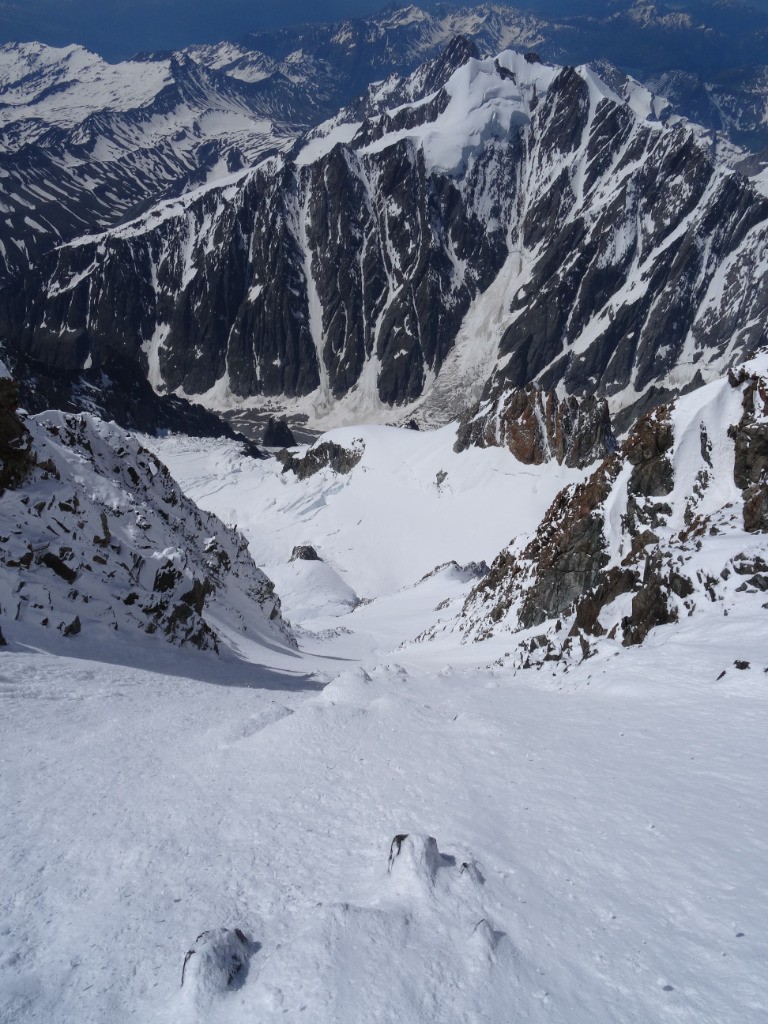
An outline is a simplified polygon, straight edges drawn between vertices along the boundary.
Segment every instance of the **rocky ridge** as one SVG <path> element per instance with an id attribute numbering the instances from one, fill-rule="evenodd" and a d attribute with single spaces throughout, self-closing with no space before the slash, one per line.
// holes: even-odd
<path id="1" fill-rule="evenodd" d="M 467 640 L 480 640 L 499 632 L 516 634 L 519 664 L 548 664 L 588 656 L 600 636 L 627 646 L 642 643 L 654 627 L 702 614 L 728 615 L 742 607 L 766 608 L 765 593 L 768 589 L 768 375 L 768 362 L 762 356 L 736 372 L 640 419 L 616 453 L 609 455 L 585 481 L 561 491 L 533 536 L 521 538 L 499 554 L 487 575 L 472 590 L 456 624 Z"/>
<path id="2" fill-rule="evenodd" d="M 110 357 L 99 369 L 92 367 L 78 371 L 50 373 L 44 365 L 18 358 L 9 360 L 9 373 L 13 373 L 19 404 L 29 412 L 36 413 L 54 409 L 70 412 L 87 412 L 101 419 L 114 422 L 128 430 L 153 435 L 169 431 L 197 437 L 225 437 L 240 441 L 254 458 L 266 457 L 257 446 L 231 427 L 225 419 L 199 405 L 172 394 L 158 395 L 136 365 L 112 353 Z"/>
<path id="3" fill-rule="evenodd" d="M 0 469 L 6 490 L 0 496 L 0 619 L 6 642 L 57 631 L 64 636 L 108 637 L 111 631 L 156 634 L 175 644 L 190 644 L 203 650 L 219 650 L 225 630 L 264 643 L 293 644 L 292 635 L 280 616 L 280 602 L 269 579 L 254 565 L 242 537 L 186 499 L 164 466 L 129 434 L 88 414 L 70 415 L 58 411 L 11 421 L 14 446 L 20 423 L 26 436 L 24 473 L 7 474 L 11 464 L 6 454 L 8 411 L 0 413 Z"/>
<path id="4" fill-rule="evenodd" d="M 457 35 L 471 36 L 482 55 L 512 47 L 537 50 L 545 59 L 574 64 L 591 60 L 625 99 L 636 86 L 619 68 L 631 68 L 653 93 L 651 104 L 660 117 L 684 116 L 704 125 L 717 152 L 746 168 L 745 154 L 731 143 L 742 143 L 752 152 L 753 172 L 768 141 L 764 119 L 768 71 L 763 58 L 767 19 L 744 7 L 737 18 L 723 15 L 718 4 L 697 4 L 696 18 L 649 5 L 625 3 L 605 17 L 592 12 L 546 19 L 498 3 L 447 11 L 393 8 L 372 17 L 257 34 L 241 41 L 192 46 L 174 52 L 146 53 L 112 64 L 81 46 L 48 47 L 40 43 L 10 43 L 0 46 L 0 165 L 3 174 L 6 216 L 0 228 L 0 278 L 17 273 L 53 245 L 87 231 L 101 230 L 141 212 L 146 206 L 247 166 L 270 152 L 285 149 L 307 127 L 317 124 L 367 89 L 371 82 L 395 74 L 409 74 Z"/>
<path id="5" fill-rule="evenodd" d="M 509 389 L 501 382 L 492 382 L 482 400 L 466 412 L 460 421 L 454 450 L 460 452 L 472 447 L 506 447 L 521 463 L 538 465 L 553 459 L 572 468 L 582 468 L 602 459 L 615 450 L 616 444 L 606 400 L 589 396 L 578 400 L 572 396 L 559 400 L 556 393 L 533 385 L 518 389 Z"/>
<path id="6" fill-rule="evenodd" d="M 0 46 L 0 167 L 3 180 L 5 214 L 0 229 L 0 284 L 23 273 L 29 264 L 55 245 L 89 231 L 104 230 L 162 200 L 196 189 L 210 180 L 225 177 L 292 143 L 298 135 L 334 109 L 314 104 L 301 84 L 290 81 L 275 62 L 267 82 L 243 80 L 202 62 L 195 51 L 143 56 L 114 65 L 81 47 L 50 48 L 37 43 L 14 43 Z"/>
<path id="7" fill-rule="evenodd" d="M 299 454 L 294 454 L 286 449 L 279 451 L 275 456 L 283 467 L 283 473 L 291 472 L 300 480 L 306 480 L 326 468 L 335 473 L 345 475 L 349 473 L 361 460 L 364 450 L 362 442 L 349 448 L 344 447 L 331 440 L 320 440 Z"/>
<path id="8" fill-rule="evenodd" d="M 201 396 L 205 404 L 227 396 L 305 398 L 304 408 L 327 409 L 347 396 L 365 413 L 424 399 L 457 343 L 475 345 L 472 316 L 480 303 L 499 324 L 479 379 L 488 379 L 500 355 L 506 386 L 520 388 L 534 382 L 572 394 L 608 397 L 613 410 L 625 410 L 621 428 L 650 406 L 715 375 L 765 343 L 768 311 L 764 255 L 768 248 L 768 202 L 746 180 L 710 159 L 697 134 L 682 124 L 666 126 L 640 115 L 638 96 L 625 103 L 587 69 L 550 67 L 513 53 L 478 61 L 469 42 L 457 40 L 442 57 L 404 81 L 391 79 L 371 90 L 366 100 L 310 134 L 291 155 L 270 159 L 237 182 L 168 205 L 124 228 L 58 249 L 30 297 L 27 327 L 13 339 L 18 349 L 41 361 L 67 369 L 100 364 L 112 351 L 142 367 L 156 389 Z"/>
<path id="9" fill-rule="evenodd" d="M 621 0 L 610 5 L 583 5 L 578 9 L 561 9 L 548 15 L 501 3 L 486 3 L 447 10 L 414 6 L 394 7 L 365 19 L 348 19 L 336 25 L 307 25 L 250 36 L 248 43 L 277 59 L 297 51 L 321 56 L 335 66 L 345 87 L 359 94 L 369 82 L 371 68 L 374 79 L 409 71 L 456 34 L 471 35 L 484 55 L 510 47 L 537 51 L 545 59 L 568 65 L 592 61 L 600 68 L 609 65 L 629 71 L 655 93 L 659 105 L 700 123 L 723 139 L 733 139 L 759 152 L 768 141 L 764 116 L 766 85 L 765 41 L 768 36 L 768 17 L 753 7 L 720 3 L 715 0 L 671 6 L 639 0 Z"/>
<path id="10" fill-rule="evenodd" d="M 8 369 L 0 361 L 0 498 L 6 489 L 18 487 L 28 476 L 34 463 L 34 459 L 31 449 L 31 436 L 18 411 L 18 384 L 6 374 Z"/>

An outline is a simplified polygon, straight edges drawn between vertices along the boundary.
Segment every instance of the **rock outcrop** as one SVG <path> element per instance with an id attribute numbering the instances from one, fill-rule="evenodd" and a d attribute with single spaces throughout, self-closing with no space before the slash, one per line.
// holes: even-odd
<path id="1" fill-rule="evenodd" d="M 262 440 L 262 444 L 266 447 L 286 448 L 295 447 L 297 443 L 296 439 L 285 418 L 277 418 L 270 416 L 265 428 Z"/>
<path id="2" fill-rule="evenodd" d="M 224 437 L 241 442 L 253 458 L 267 457 L 252 442 L 232 429 L 224 419 L 200 405 L 173 394 L 157 394 L 136 364 L 115 353 L 111 353 L 101 367 L 74 372 L 52 369 L 44 364 L 15 359 L 13 368 L 18 379 L 20 404 L 30 413 L 39 413 L 52 408 L 74 413 L 87 412 L 101 419 L 113 421 L 125 429 L 153 435 L 163 432 L 181 433 L 198 437 Z"/>
<path id="3" fill-rule="evenodd" d="M 310 545 L 298 545 L 293 548 L 290 561 L 321 561 L 320 557 L 314 547 Z"/>
<path id="4" fill-rule="evenodd" d="M 17 488 L 28 476 L 34 463 L 34 457 L 31 450 L 31 437 L 18 412 L 18 384 L 9 377 L 4 375 L 5 369 L 0 362 L 0 498 L 6 488 Z"/>
<path id="5" fill-rule="evenodd" d="M 283 464 L 283 472 L 292 472 L 301 480 L 308 479 L 326 467 L 339 474 L 348 474 L 360 462 L 364 450 L 362 445 L 353 449 L 348 449 L 332 441 L 320 441 L 298 456 L 284 450 L 276 454 L 276 458 Z"/>
<path id="6" fill-rule="evenodd" d="M 572 396 L 559 400 L 555 392 L 547 392 L 535 385 L 510 390 L 502 381 L 495 380 L 487 389 L 487 394 L 461 418 L 454 450 L 459 452 L 471 447 L 506 447 L 521 463 L 537 465 L 552 460 L 572 468 L 581 468 L 603 459 L 616 449 L 607 402 L 591 396 L 578 400 Z"/>
<path id="7" fill-rule="evenodd" d="M 501 553 L 468 596 L 458 626 L 470 639 L 481 640 L 500 630 L 520 633 L 521 665 L 588 655 L 595 638 L 607 636 L 629 647 L 643 642 L 653 628 L 676 622 L 683 616 L 715 611 L 726 615 L 737 602 L 759 598 L 768 588 L 765 571 L 768 542 L 755 535 L 768 533 L 766 486 L 768 475 L 768 362 L 757 359 L 745 369 L 642 417 L 616 453 L 609 455 L 585 481 L 561 490 L 532 539 L 521 539 Z"/>
<path id="8" fill-rule="evenodd" d="M 526 629 L 558 615 L 571 606 L 583 593 L 596 585 L 609 559 L 606 553 L 601 509 L 618 474 L 620 459 L 616 456 L 606 460 L 587 482 L 561 491 L 550 508 L 533 538 L 518 555 L 508 551 L 502 552 L 493 563 L 489 572 L 477 585 L 468 598 L 467 605 L 491 603 L 488 614 L 491 623 L 501 622 L 517 601 L 517 616 L 520 628 Z"/>
<path id="9" fill-rule="evenodd" d="M 214 619 L 257 641 L 292 645 L 294 641 L 280 614 L 280 604 L 272 583 L 253 563 L 243 538 L 187 499 L 159 460 L 122 429 L 90 416 L 50 412 L 25 420 L 30 445 L 24 477 L 15 476 L 15 488 L 0 495 L 0 614 L 6 639 L 31 638 L 56 629 L 75 644 L 80 634 L 90 638 L 108 631 L 140 631 L 201 649 L 218 650 L 221 640 Z"/>
<path id="10" fill-rule="evenodd" d="M 734 481 L 742 491 L 744 499 L 744 528 L 748 533 L 768 532 L 768 386 L 763 378 L 743 373 L 730 375 L 733 386 L 744 385 L 743 412 L 742 419 L 729 430 L 735 445 Z"/>

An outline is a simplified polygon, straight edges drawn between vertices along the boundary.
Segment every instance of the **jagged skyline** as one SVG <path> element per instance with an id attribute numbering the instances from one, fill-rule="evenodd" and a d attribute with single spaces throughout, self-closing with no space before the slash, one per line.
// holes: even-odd
<path id="1" fill-rule="evenodd" d="M 120 60 L 139 52 L 178 48 L 191 44 L 240 38 L 250 32 L 266 31 L 307 22 L 326 22 L 352 17 L 367 17 L 390 6 L 402 6 L 373 0 L 286 0 L 280 5 L 255 5 L 249 0 L 222 0 L 214 6 L 204 0 L 113 0 L 110 4 L 97 0 L 12 0 L 0 5 L 0 43 L 15 41 L 38 41 L 57 46 L 79 43 L 111 60 Z M 604 14 L 621 5 L 616 0 L 522 0 L 509 6 L 547 16 Z M 695 15 L 704 9 L 711 15 L 713 6 L 700 0 L 689 0 L 684 5 L 675 5 L 674 10 L 685 9 Z M 768 13 L 768 0 L 749 0 L 748 5 L 734 0 L 727 7 L 750 7 Z M 465 6 L 459 2 L 437 3 L 429 0 L 419 6 L 455 8 Z M 722 5 L 717 13 L 721 23 L 724 15 Z"/>
<path id="2" fill-rule="evenodd" d="M 55 2 L 51 0 L 26 0 L 2 5 L 0 9 L 0 41 L 33 40 L 55 45 L 80 43 L 110 59 L 120 59 L 145 50 L 170 49 L 197 42 L 211 42 L 226 38 L 238 38 L 251 31 L 269 30 L 296 23 L 369 15 L 384 6 L 379 0 L 323 0 L 311 4 L 304 0 L 285 0 L 280 5 L 254 4 L 248 0 L 225 0 L 213 5 L 204 0 L 114 0 L 107 4 L 97 0 Z"/>

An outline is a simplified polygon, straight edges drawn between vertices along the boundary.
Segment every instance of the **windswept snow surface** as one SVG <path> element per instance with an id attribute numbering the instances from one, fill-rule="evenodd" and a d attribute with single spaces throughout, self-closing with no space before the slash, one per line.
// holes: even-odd
<path id="1" fill-rule="evenodd" d="M 56 636 L 45 651 L 15 642 L 0 655 L 0 1021 L 62 1024 L 310 1021 L 314 1024 L 505 1024 L 518 1021 L 564 1024 L 763 1024 L 768 1012 L 765 933 L 768 849 L 768 649 L 753 616 L 688 621 L 614 657 L 608 646 L 564 676 L 498 666 L 507 638 L 461 646 L 450 632 L 427 644 L 402 643 L 458 609 L 474 579 L 471 561 L 490 557 L 519 531 L 528 530 L 568 476 L 559 467 L 522 467 L 500 449 L 453 454 L 451 428 L 427 434 L 376 427 L 331 433 L 336 443 L 364 442 L 363 458 L 347 477 L 324 470 L 302 483 L 275 463 L 248 460 L 229 443 L 169 438 L 152 443 L 189 496 L 244 530 L 256 560 L 279 580 L 285 615 L 297 626 L 299 652 L 241 644 L 221 657 L 139 645 L 118 634 L 109 648 Z M 213 953 L 235 949 L 243 964 L 229 987 Z M 325 562 L 288 562 L 297 544 L 313 544 Z M 184 957 L 194 944 L 196 951 L 180 987 Z"/>

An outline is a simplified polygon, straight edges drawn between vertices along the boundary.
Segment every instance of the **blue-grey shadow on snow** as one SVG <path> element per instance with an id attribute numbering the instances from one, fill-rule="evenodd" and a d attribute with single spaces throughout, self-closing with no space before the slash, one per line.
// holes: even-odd
<path id="1" fill-rule="evenodd" d="M 46 635 L 37 629 L 33 635 L 24 630 L 18 639 L 7 635 L 8 645 L 0 650 L 0 666 L 3 660 L 3 652 L 32 655 L 42 653 L 77 660 L 96 662 L 222 686 L 282 691 L 321 691 L 325 686 L 303 667 L 301 652 L 288 648 L 268 647 L 264 649 L 296 663 L 296 668 L 269 666 L 248 661 L 225 647 L 218 655 L 212 651 L 200 651 L 190 647 L 176 647 L 157 637 L 109 635 L 104 631 L 90 638 L 84 636 L 65 638 L 53 633 Z"/>

